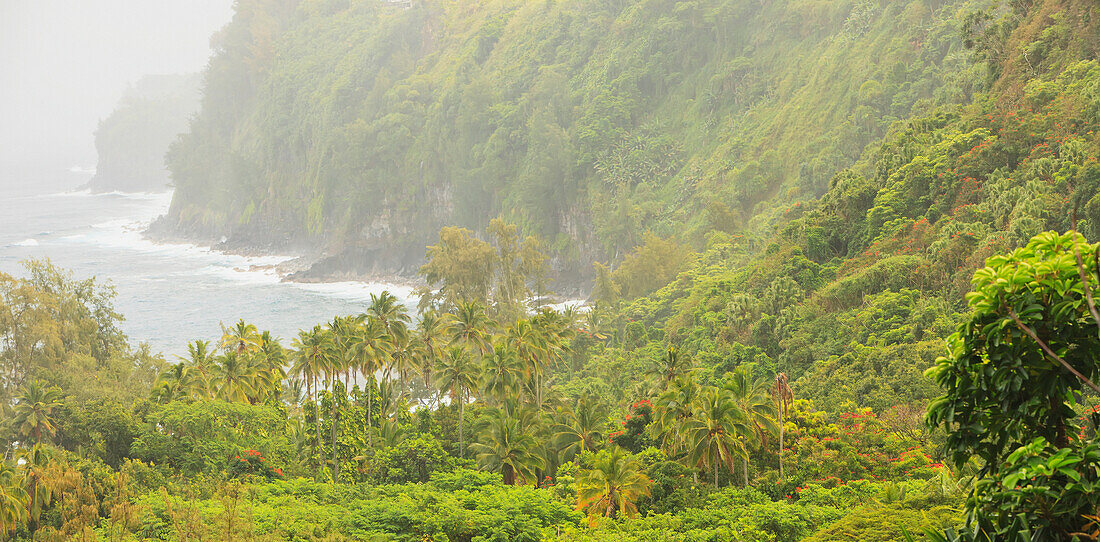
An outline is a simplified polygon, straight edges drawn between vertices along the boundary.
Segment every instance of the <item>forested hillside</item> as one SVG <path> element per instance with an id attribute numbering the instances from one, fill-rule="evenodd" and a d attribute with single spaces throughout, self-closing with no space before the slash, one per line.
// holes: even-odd
<path id="1" fill-rule="evenodd" d="M 981 2 L 776 1 L 517 2 L 512 0 L 479 2 L 240 1 L 234 21 L 216 38 L 217 52 L 206 75 L 203 112 L 169 158 L 177 193 L 166 226 L 184 234 L 228 238 L 236 246 L 326 245 L 336 268 L 416 271 L 427 243 L 442 225 L 459 225 L 479 232 L 498 215 L 551 242 L 557 268 L 590 275 L 593 260 L 615 264 L 650 232 L 700 248 L 708 231 L 741 232 L 752 217 L 779 204 L 810 199 L 824 192 L 832 175 L 851 164 L 897 120 L 925 114 L 938 105 L 967 103 L 988 79 L 958 36 L 966 15 L 986 6 Z"/>
<path id="2" fill-rule="evenodd" d="M 228 235 L 239 246 L 326 245 L 330 265 L 359 270 L 415 268 L 426 284 L 416 311 L 383 292 L 362 309 L 280 339 L 243 320 L 189 344 L 188 357 L 167 361 L 125 343 L 107 288 L 33 261 L 24 280 L 0 275 L 0 385 L 5 461 L 0 463 L 0 539 L 318 540 L 883 541 L 1080 541 L 1100 539 L 1100 308 L 1100 201 L 1100 5 L 1094 0 L 1021 0 L 1006 4 L 793 2 L 602 5 L 542 1 L 523 5 L 337 2 L 241 2 L 208 72 L 202 112 L 170 156 L 178 193 L 165 226 L 190 235 Z M 555 310 L 543 303 L 551 266 L 581 269 L 596 260 L 590 307 Z"/>
<path id="3" fill-rule="evenodd" d="M 161 191 L 167 188 L 170 180 L 165 158 L 169 145 L 187 130 L 189 120 L 198 111 L 200 78 L 198 74 L 146 76 L 133 85 L 127 92 L 111 114 L 100 122 L 95 135 L 95 141 L 98 157 L 96 174 L 88 184 L 94 192 L 120 191 L 125 192 Z"/>

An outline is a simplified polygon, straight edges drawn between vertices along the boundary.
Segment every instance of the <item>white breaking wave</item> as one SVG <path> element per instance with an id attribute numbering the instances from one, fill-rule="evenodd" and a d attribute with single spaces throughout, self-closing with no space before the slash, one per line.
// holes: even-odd
<path id="1" fill-rule="evenodd" d="M 345 300 L 369 302 L 371 294 L 377 295 L 386 290 L 407 304 L 415 298 L 413 287 L 405 285 L 381 283 L 374 283 L 351 281 L 338 282 L 305 283 L 295 282 L 288 283 L 300 289 L 326 296 Z"/>
<path id="2" fill-rule="evenodd" d="M 25 247 L 34 247 L 39 246 L 39 242 L 37 240 L 30 238 L 26 239 L 26 240 L 12 244 L 12 246 Z"/>
<path id="3" fill-rule="evenodd" d="M 174 261 L 185 261 L 193 263 L 192 272 L 226 281 L 258 286 L 268 286 L 282 283 L 284 279 L 276 267 L 297 257 L 292 255 L 245 256 L 227 253 L 203 246 L 187 243 L 154 242 L 145 236 L 144 232 L 153 220 L 166 213 L 170 205 L 172 193 L 124 193 L 116 192 L 93 194 L 86 190 L 61 194 L 66 196 L 109 197 L 123 197 L 140 203 L 130 217 L 113 219 L 92 225 L 89 232 L 66 236 L 64 240 L 138 252 Z M 413 286 L 367 282 L 346 281 L 342 282 L 310 283 L 285 282 L 289 286 L 326 297 L 355 302 L 369 302 L 371 295 L 387 290 L 402 300 L 413 299 Z"/>

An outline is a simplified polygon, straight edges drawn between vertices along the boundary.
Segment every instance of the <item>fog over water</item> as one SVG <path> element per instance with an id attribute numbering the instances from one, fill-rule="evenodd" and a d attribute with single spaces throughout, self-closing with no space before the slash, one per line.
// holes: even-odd
<path id="1" fill-rule="evenodd" d="M 147 74 L 200 72 L 210 56 L 210 36 L 228 22 L 232 15 L 232 0 L 0 0 L 0 137 L 0 164 L 6 166 L 0 174 L 0 183 L 28 182 L 27 178 L 13 178 L 12 170 L 52 171 L 56 166 L 94 166 L 96 159 L 92 136 L 99 120 L 107 116 L 130 84 Z"/>
<path id="2" fill-rule="evenodd" d="M 219 323 L 230 324 L 243 317 L 289 342 L 298 329 L 330 320 L 333 315 L 363 312 L 370 294 L 389 289 L 402 298 L 409 298 L 409 288 L 363 283 L 285 284 L 270 267 L 290 256 L 241 257 L 187 244 L 155 244 L 143 238 L 142 229 L 169 206 L 171 194 L 92 194 L 80 188 L 95 172 L 96 157 L 93 134 L 100 119 L 108 116 L 127 88 L 145 74 L 200 72 L 210 55 L 209 36 L 230 20 L 232 0 L 98 0 L 90 2 L 65 0 L 0 0 L 0 134 L 0 272 L 23 275 L 22 260 L 47 257 L 79 278 L 94 277 L 110 280 L 117 290 L 116 307 L 126 318 L 122 328 L 134 342 L 144 341 L 168 355 L 186 353 L 186 342 L 195 338 L 214 339 L 220 335 Z"/>

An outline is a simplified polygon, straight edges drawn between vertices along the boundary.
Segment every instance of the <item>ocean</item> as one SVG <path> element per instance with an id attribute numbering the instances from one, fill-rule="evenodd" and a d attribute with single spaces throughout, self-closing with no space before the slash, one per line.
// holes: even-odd
<path id="1" fill-rule="evenodd" d="M 121 327 L 133 344 L 144 342 L 171 361 L 186 352 L 187 342 L 197 339 L 215 340 L 221 337 L 220 324 L 231 325 L 241 319 L 273 333 L 287 347 L 299 330 L 332 320 L 332 316 L 364 313 L 371 294 L 388 290 L 414 309 L 415 301 L 410 286 L 361 282 L 301 283 L 283 282 L 271 266 L 293 258 L 293 254 L 250 257 L 228 254 L 191 244 L 155 243 L 144 238 L 142 232 L 151 221 L 167 211 L 172 193 L 118 193 L 94 194 L 77 188 L 88 181 L 93 171 L 76 167 L 12 178 L 10 172 L 0 184 L 0 272 L 25 277 L 24 260 L 48 257 L 54 264 L 72 271 L 75 278 L 95 277 L 113 285 L 116 290 L 115 309 L 126 318 Z"/>

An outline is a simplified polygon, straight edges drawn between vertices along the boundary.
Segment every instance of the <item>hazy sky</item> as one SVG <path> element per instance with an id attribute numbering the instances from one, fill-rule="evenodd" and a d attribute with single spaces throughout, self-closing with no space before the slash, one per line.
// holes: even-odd
<path id="1" fill-rule="evenodd" d="M 232 0 L 0 0 L 0 167 L 28 164 L 68 167 L 94 165 L 96 159 L 92 135 L 99 120 L 108 115 L 129 84 L 146 74 L 199 72 L 209 59 L 209 37 L 232 17 Z"/>

